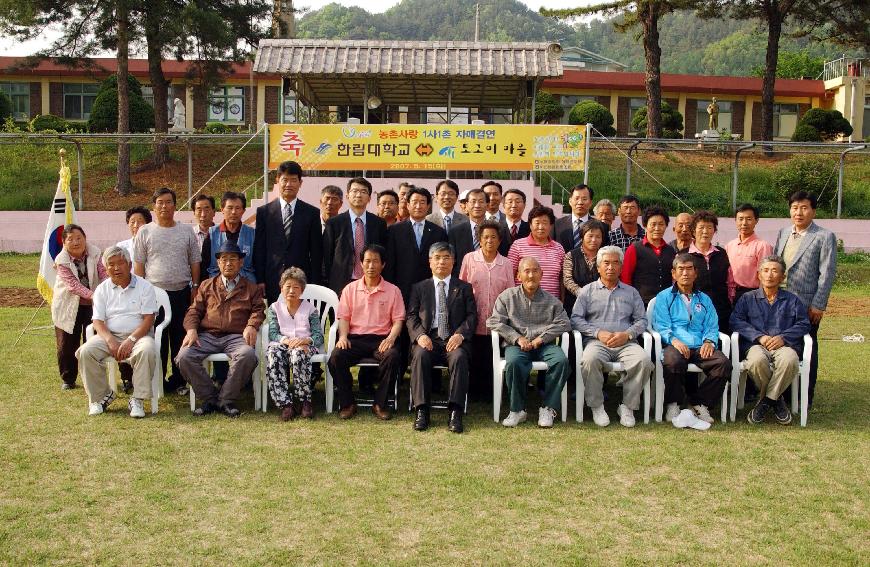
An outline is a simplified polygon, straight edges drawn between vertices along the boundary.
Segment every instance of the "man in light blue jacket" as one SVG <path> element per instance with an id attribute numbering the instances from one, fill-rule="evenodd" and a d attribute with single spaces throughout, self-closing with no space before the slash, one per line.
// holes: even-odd
<path id="1" fill-rule="evenodd" d="M 697 277 L 697 272 L 691 255 L 683 253 L 677 255 L 673 262 L 672 276 L 676 284 L 657 294 L 653 317 L 653 328 L 661 334 L 663 349 L 663 375 L 665 386 L 664 400 L 667 407 L 666 418 L 671 422 L 678 416 L 687 402 L 691 410 L 699 420 L 712 424 L 713 420 L 709 411 L 720 399 L 732 369 L 730 360 L 717 348 L 719 328 L 716 310 L 710 298 L 705 294 L 696 290 L 694 284 Z M 690 363 L 697 365 L 706 374 L 706 378 L 688 397 L 686 390 L 687 368 Z"/>

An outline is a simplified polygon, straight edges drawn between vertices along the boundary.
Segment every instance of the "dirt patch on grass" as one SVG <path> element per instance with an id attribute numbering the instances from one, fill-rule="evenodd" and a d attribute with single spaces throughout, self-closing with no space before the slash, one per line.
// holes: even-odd
<path id="1" fill-rule="evenodd" d="M 832 297 L 828 304 L 826 312 L 826 316 L 865 316 L 870 313 L 870 297 L 865 296 L 861 297 Z"/>
<path id="2" fill-rule="evenodd" d="M 25 288 L 5 288 L 0 288 L 0 307 L 37 307 L 41 304 L 43 299 L 39 292 L 35 289 Z"/>

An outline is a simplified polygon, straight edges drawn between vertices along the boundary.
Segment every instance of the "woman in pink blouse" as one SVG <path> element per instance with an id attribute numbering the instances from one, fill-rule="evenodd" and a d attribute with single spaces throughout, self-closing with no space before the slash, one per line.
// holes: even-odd
<path id="1" fill-rule="evenodd" d="M 62 232 L 63 248 L 55 259 L 56 276 L 52 297 L 51 310 L 56 336 L 57 359 L 63 390 L 75 388 L 78 366 L 75 352 L 84 341 L 84 332 L 92 317 L 92 295 L 98 284 L 107 277 L 101 258 L 99 248 L 87 244 L 85 232 L 79 225 L 68 224 Z"/>
<path id="2" fill-rule="evenodd" d="M 552 228 L 555 223 L 555 217 L 552 209 L 548 207 L 539 205 L 532 208 L 528 215 L 528 220 L 530 227 L 530 235 L 526 238 L 520 238 L 514 241 L 508 253 L 508 258 L 512 266 L 512 270 L 516 275 L 520 260 L 526 257 L 534 257 L 540 265 L 542 270 L 542 278 L 539 287 L 558 299 L 562 299 L 562 273 L 565 251 L 561 244 L 551 238 Z"/>
<path id="3" fill-rule="evenodd" d="M 471 362 L 469 392 L 471 398 L 476 401 L 484 401 L 492 398 L 492 356 L 490 335 L 485 322 L 490 317 L 496 299 L 500 293 L 514 285 L 514 275 L 509 260 L 498 253 L 500 242 L 500 223 L 494 220 L 485 220 L 476 227 L 480 248 L 464 257 L 460 269 L 459 278 L 471 284 L 474 293 L 478 316 L 478 323 L 472 342 L 472 358 Z"/>

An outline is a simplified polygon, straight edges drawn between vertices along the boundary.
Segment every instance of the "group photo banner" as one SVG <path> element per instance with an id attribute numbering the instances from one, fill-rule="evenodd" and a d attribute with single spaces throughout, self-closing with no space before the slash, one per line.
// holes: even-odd
<path id="1" fill-rule="evenodd" d="M 306 170 L 448 170 L 577 171 L 585 168 L 587 146 L 587 125 L 525 125 L 349 124 L 281 124 L 269 126 L 269 164 L 273 169 L 286 160 L 296 161 Z"/>

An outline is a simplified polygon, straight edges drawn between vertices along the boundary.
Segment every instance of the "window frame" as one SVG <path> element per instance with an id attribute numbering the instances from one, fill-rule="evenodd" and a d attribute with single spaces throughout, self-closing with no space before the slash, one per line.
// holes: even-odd
<path id="1" fill-rule="evenodd" d="M 246 100 L 245 87 L 236 85 L 224 85 L 209 90 L 206 101 L 207 107 L 206 122 L 217 122 L 230 125 L 244 125 L 246 113 Z M 230 118 L 230 112 L 234 103 L 240 105 L 239 119 Z M 216 117 L 217 113 L 213 112 L 219 103 L 223 108 L 223 117 Z M 239 94 L 234 93 L 230 94 L 230 89 L 239 89 Z"/>
<path id="2" fill-rule="evenodd" d="M 18 121 L 25 121 L 30 119 L 30 82 L 9 81 L 7 82 L 0 82 L 0 90 L 9 96 L 12 103 L 12 119 Z M 18 106 L 23 106 L 25 110 L 17 110 Z M 17 87 L 21 92 L 15 92 Z"/>
<path id="3" fill-rule="evenodd" d="M 90 117 L 93 104 L 97 96 L 100 85 L 96 83 L 63 83 L 62 95 L 63 97 L 63 119 L 68 120 L 82 122 L 87 122 Z M 68 110 L 68 100 L 75 100 L 77 98 L 79 102 L 79 111 L 82 116 L 76 117 L 70 116 Z M 91 99 L 89 107 L 85 113 L 86 99 Z"/>

